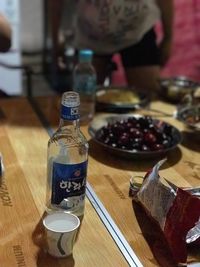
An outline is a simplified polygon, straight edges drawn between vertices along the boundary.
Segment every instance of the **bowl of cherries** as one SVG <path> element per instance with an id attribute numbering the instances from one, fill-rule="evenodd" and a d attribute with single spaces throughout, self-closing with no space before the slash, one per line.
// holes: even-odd
<path id="1" fill-rule="evenodd" d="M 120 157 L 142 159 L 162 156 L 176 147 L 180 143 L 182 139 L 180 131 L 176 128 L 168 123 L 160 120 L 155 119 L 149 116 L 144 116 L 137 114 L 132 115 L 128 114 L 122 115 L 102 115 L 96 116 L 90 124 L 88 129 L 89 133 L 95 142 L 102 146 L 109 151 Z"/>

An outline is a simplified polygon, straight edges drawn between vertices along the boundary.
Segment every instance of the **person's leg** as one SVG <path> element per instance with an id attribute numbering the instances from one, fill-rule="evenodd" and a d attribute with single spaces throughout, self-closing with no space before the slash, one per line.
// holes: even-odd
<path id="1" fill-rule="evenodd" d="M 93 60 L 93 65 L 96 71 L 97 75 L 97 84 L 99 85 L 103 85 L 106 77 L 109 75 L 109 66 L 111 61 L 112 55 L 104 55 L 106 56 L 100 55 L 94 55 Z"/>
<path id="2" fill-rule="evenodd" d="M 159 89 L 159 82 L 158 82 L 160 75 L 159 57 L 159 53 L 158 48 L 156 44 L 156 36 L 153 30 L 150 30 L 143 38 L 140 42 L 132 46 L 127 48 L 120 51 L 122 58 L 122 60 L 127 78 L 128 84 L 130 86 L 134 86 L 139 89 L 155 91 Z"/>
<path id="3" fill-rule="evenodd" d="M 158 91 L 159 89 L 159 83 L 158 81 L 160 77 L 160 70 L 159 66 L 155 66 L 143 66 L 131 68 L 130 67 L 126 68 L 125 69 L 126 76 L 127 80 L 129 86 L 134 86 L 139 89 L 144 90 Z"/>

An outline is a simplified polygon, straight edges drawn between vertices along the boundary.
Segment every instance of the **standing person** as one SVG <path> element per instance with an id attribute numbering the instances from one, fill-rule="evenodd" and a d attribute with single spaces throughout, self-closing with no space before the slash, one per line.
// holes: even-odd
<path id="1" fill-rule="evenodd" d="M 159 87 L 158 80 L 160 76 L 160 67 L 166 63 L 170 55 L 171 49 L 172 34 L 173 14 L 173 0 L 83 0 L 76 0 L 76 20 L 74 39 L 74 46 L 78 49 L 88 48 L 94 50 L 94 59 L 93 63 L 97 71 L 98 85 L 104 82 L 106 74 L 106 69 L 114 53 L 120 53 L 127 78 L 128 85 L 150 90 L 157 90 Z M 64 2 L 63 0 L 52 1 L 55 3 L 52 3 L 54 15 L 53 25 L 54 33 L 54 44 L 57 44 L 57 37 L 59 22 L 61 15 L 62 6 Z M 160 44 L 157 45 L 154 26 L 160 19 L 163 27 L 163 38 Z"/>
<path id="2" fill-rule="evenodd" d="M 10 49 L 11 45 L 11 28 L 8 21 L 5 18 L 1 13 L 0 16 L 0 52 L 6 52 Z"/>

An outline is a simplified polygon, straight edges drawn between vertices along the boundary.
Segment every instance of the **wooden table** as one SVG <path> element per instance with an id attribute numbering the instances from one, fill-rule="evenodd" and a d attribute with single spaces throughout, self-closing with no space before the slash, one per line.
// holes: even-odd
<path id="1" fill-rule="evenodd" d="M 0 205 L 1 209 L 0 216 L 0 266 L 3 267 L 37 267 L 81 266 L 109 266 L 128 266 L 128 264 L 89 201 L 87 199 L 85 214 L 77 241 L 75 245 L 73 257 L 57 260 L 45 254 L 41 248 L 43 244 L 43 229 L 41 221 L 44 214 L 45 193 L 46 181 L 46 159 L 47 143 L 49 136 L 29 103 L 26 99 L 0 100 L 0 150 L 2 154 L 5 167 L 5 173 L 0 190 Z"/>
<path id="2" fill-rule="evenodd" d="M 82 127 L 82 130 L 89 140 L 90 148 L 87 197 L 85 214 L 77 242 L 75 246 L 73 258 L 61 260 L 56 260 L 45 254 L 41 249 L 42 231 L 41 220 L 44 212 L 46 177 L 46 157 L 48 134 L 57 128 L 59 119 L 59 111 L 60 99 L 56 97 L 41 97 L 30 102 L 25 98 L 5 100 L 0 100 L 0 150 L 4 158 L 5 174 L 0 193 L 1 201 L 0 225 L 1 231 L 0 262 L 4 263 L 3 267 L 20 266 L 79 266 L 143 266 L 148 267 L 159 266 L 154 257 L 141 231 L 129 194 L 129 180 L 132 175 L 144 175 L 148 169 L 154 165 L 157 160 L 140 161 L 117 158 L 107 153 L 100 147 L 90 140 L 87 130 L 87 126 Z M 159 173 L 163 176 L 179 186 L 200 186 L 200 153 L 200 143 L 190 133 L 186 132 L 183 124 L 172 117 L 158 117 L 169 122 L 184 132 L 182 144 L 176 149 L 168 154 L 168 161 Z M 155 100 L 151 107 L 173 114 L 175 107 Z"/>

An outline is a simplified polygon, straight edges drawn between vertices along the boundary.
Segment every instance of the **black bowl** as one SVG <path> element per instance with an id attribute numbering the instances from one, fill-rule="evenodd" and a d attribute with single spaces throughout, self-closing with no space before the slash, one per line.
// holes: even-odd
<path id="1" fill-rule="evenodd" d="M 140 118 L 144 117 L 144 116 L 136 114 L 131 115 L 131 114 L 114 115 L 110 115 L 106 114 L 107 115 L 99 115 L 95 116 L 89 126 L 88 131 L 90 135 L 97 144 L 98 144 L 109 152 L 117 156 L 126 158 L 141 159 L 160 158 L 164 156 L 168 152 L 172 150 L 177 147 L 177 146 L 182 140 L 182 136 L 179 130 L 173 126 L 163 121 L 152 119 L 155 124 L 160 125 L 161 125 L 161 132 L 163 127 L 169 126 L 171 127 L 171 131 L 172 143 L 170 147 L 160 150 L 148 151 L 132 150 L 117 148 L 115 148 L 100 141 L 98 137 L 99 132 L 102 128 L 103 127 L 108 125 L 108 123 L 113 124 L 114 122 L 134 117 L 135 118 Z"/>

